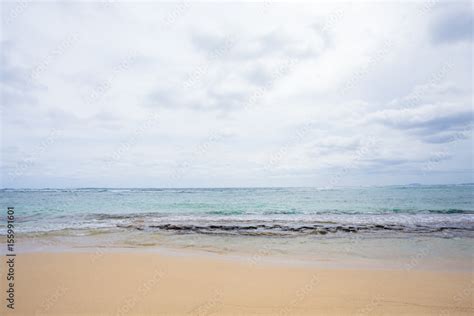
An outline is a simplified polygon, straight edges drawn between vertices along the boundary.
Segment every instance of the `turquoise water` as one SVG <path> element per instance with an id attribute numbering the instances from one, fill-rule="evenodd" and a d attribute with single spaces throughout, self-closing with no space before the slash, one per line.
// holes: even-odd
<path id="1" fill-rule="evenodd" d="M 421 186 L 402 186 L 322 189 L 310 188 L 246 188 L 200 189 L 103 189 L 99 188 L 23 190 L 4 189 L 0 191 L 0 200 L 5 213 L 8 206 L 16 207 L 17 231 L 27 233 L 69 231 L 118 231 L 162 232 L 180 234 L 275 236 L 289 236 L 315 234 L 327 237 L 347 234 L 378 235 L 394 234 L 401 236 L 423 235 L 445 237 L 472 237 L 474 229 L 474 185 L 455 185 Z"/>

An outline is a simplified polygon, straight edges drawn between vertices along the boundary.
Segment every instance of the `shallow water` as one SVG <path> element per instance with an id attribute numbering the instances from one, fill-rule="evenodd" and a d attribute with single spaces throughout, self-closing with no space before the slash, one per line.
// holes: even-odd
<path id="1" fill-rule="evenodd" d="M 258 258 L 274 255 L 310 258 L 340 262 L 348 259 L 382 260 L 386 263 L 401 261 L 405 265 L 428 261 L 441 265 L 470 267 L 472 263 L 474 228 L 474 185 L 451 185 L 447 186 L 403 186 L 325 189 L 307 188 L 192 189 L 82 189 L 0 190 L 0 201 L 5 211 L 8 206 L 15 207 L 17 237 L 30 250 L 49 250 L 69 248 L 130 248 L 151 249 L 161 247 L 201 250 L 218 253 L 245 253 Z M 5 212 L 1 218 L 0 236 L 5 236 Z"/>

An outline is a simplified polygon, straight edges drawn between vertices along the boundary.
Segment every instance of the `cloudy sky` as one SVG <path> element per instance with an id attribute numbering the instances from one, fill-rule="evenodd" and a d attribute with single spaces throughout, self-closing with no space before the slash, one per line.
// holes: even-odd
<path id="1" fill-rule="evenodd" d="M 473 182 L 473 127 L 472 82 L 473 8 L 470 2 L 447 3 L 440 1 L 417 2 L 284 4 L 275 2 L 230 4 L 181 2 L 169 3 L 133 3 L 106 1 L 93 3 L 60 3 L 2 2 L 1 52 L 2 56 L 0 76 L 2 137 L 1 160 L 2 187 L 140 187 L 327 186 Z"/>

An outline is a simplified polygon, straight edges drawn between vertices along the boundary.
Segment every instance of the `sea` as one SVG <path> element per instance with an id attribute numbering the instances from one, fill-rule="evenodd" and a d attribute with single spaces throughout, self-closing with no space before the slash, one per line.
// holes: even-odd
<path id="1" fill-rule="evenodd" d="M 38 250 L 51 249 L 99 247 L 154 248 L 186 248 L 222 253 L 245 252 L 259 256 L 271 254 L 333 258 L 342 254 L 362 258 L 413 258 L 427 252 L 422 258 L 461 259 L 468 266 L 472 261 L 474 234 L 474 184 L 456 185 L 414 185 L 326 188 L 176 188 L 170 189 L 148 188 L 85 188 L 63 189 L 0 189 L 0 201 L 4 211 L 0 216 L 0 236 L 6 236 L 6 207 L 15 207 L 15 232 L 18 238 Z"/>

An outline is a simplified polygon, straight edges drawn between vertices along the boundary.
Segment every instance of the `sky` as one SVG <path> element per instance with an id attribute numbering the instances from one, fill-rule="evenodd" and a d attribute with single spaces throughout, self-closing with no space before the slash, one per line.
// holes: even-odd
<path id="1" fill-rule="evenodd" d="M 473 182 L 473 103 L 472 83 L 473 8 L 471 2 L 428 1 L 283 3 L 272 1 L 258 3 L 134 2 L 1 2 L 1 64 L 0 75 L 1 109 L 1 188 L 98 187 L 221 187 L 304 186 L 319 187 L 384 185 L 418 183 L 439 184 Z"/>

